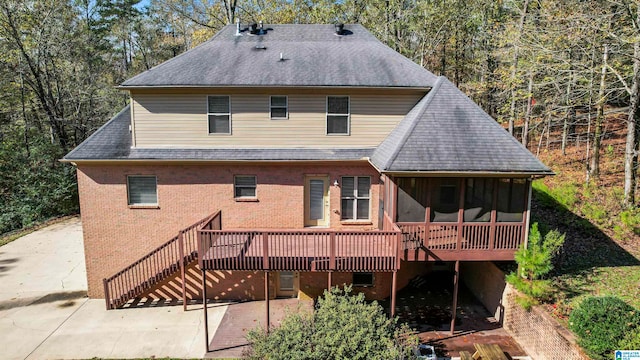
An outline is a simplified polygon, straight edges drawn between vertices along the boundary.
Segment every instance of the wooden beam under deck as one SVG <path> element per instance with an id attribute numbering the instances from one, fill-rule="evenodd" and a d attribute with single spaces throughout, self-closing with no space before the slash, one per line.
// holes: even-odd
<path id="1" fill-rule="evenodd" d="M 402 251 L 402 259 L 408 261 L 454 261 L 458 260 L 463 261 L 513 261 L 514 259 L 515 250 L 438 250 L 417 249 L 413 250 L 406 250 Z"/>

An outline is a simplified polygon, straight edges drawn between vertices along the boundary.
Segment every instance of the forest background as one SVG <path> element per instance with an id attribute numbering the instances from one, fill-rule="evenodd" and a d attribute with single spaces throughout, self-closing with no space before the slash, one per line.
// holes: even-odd
<path id="1" fill-rule="evenodd" d="M 599 184 L 602 141 L 606 136 L 606 115 L 620 116 L 624 138 L 624 171 L 617 172 L 612 182 L 620 191 L 618 212 L 635 211 L 639 111 L 638 86 L 640 79 L 640 7 L 638 1 L 618 0 L 505 0 L 501 1 L 363 0 L 330 1 L 326 0 L 225 0 L 113 0 L 6 0 L 0 3 L 0 235 L 50 218 L 79 212 L 74 166 L 57 161 L 127 104 L 127 94 L 115 88 L 120 82 L 208 40 L 218 29 L 239 19 L 243 23 L 361 23 L 386 44 L 436 74 L 447 76 L 537 156 L 556 144 L 564 155 L 571 144 L 583 149 L 577 161 L 582 171 L 577 182 Z"/>

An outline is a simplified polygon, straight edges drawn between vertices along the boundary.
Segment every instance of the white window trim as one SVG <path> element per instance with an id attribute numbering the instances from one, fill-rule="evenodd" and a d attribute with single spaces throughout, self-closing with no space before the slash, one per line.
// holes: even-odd
<path id="1" fill-rule="evenodd" d="M 288 120 L 289 116 L 288 105 L 288 96 L 286 95 L 271 95 L 269 98 L 269 111 L 270 119 L 273 120 Z M 272 109 L 275 108 L 281 108 L 281 106 L 273 106 L 272 103 L 272 98 L 275 97 L 284 97 L 285 99 L 285 109 L 286 113 L 285 117 L 276 117 L 272 116 Z"/>
<path id="2" fill-rule="evenodd" d="M 350 96 L 344 95 L 327 95 L 325 103 L 325 135 L 330 136 L 350 136 Z M 329 115 L 338 116 L 347 116 L 347 133 L 328 133 L 328 119 Z M 346 97 L 348 100 L 348 113 L 344 114 L 333 113 L 329 114 L 328 111 L 328 101 L 329 97 Z"/>
<path id="3" fill-rule="evenodd" d="M 341 176 L 341 184 L 343 184 L 343 178 L 350 177 L 354 178 L 354 193 L 350 196 L 342 196 L 342 189 L 341 192 L 340 203 L 341 211 L 342 213 L 342 200 L 345 199 L 354 200 L 353 205 L 353 210 L 354 218 L 343 218 L 343 214 L 341 214 L 341 221 L 348 221 L 367 222 L 371 221 L 371 210 L 372 206 L 371 195 L 372 189 L 371 176 Z M 367 219 L 357 219 L 357 206 L 358 200 L 369 200 L 369 204 L 368 215 Z M 369 197 L 358 197 L 358 178 L 369 178 Z"/>
<path id="4" fill-rule="evenodd" d="M 206 97 L 206 103 L 207 109 L 206 107 L 207 117 L 207 127 L 208 135 L 232 135 L 232 104 L 230 95 L 218 94 L 207 94 Z M 210 124 L 209 119 L 209 115 L 219 116 L 222 115 L 229 115 L 229 132 L 225 133 L 217 132 L 211 132 Z M 229 105 L 229 113 L 209 113 L 209 96 L 214 97 L 227 97 Z"/>
<path id="5" fill-rule="evenodd" d="M 258 188 L 257 183 L 258 185 L 257 177 L 256 175 L 244 174 L 240 174 L 238 175 L 234 175 L 233 190 L 233 195 L 234 199 L 257 199 L 258 197 L 258 191 L 257 193 Z M 250 186 L 241 185 L 237 185 L 235 180 L 239 177 L 253 177 L 255 180 L 255 192 L 254 196 L 236 196 L 236 188 L 239 186 L 244 188 L 248 188 Z"/>
<path id="6" fill-rule="evenodd" d="M 127 203 L 130 208 L 149 208 L 147 207 L 157 208 L 159 205 L 159 197 L 158 190 L 157 175 L 127 175 L 126 183 L 127 193 Z M 131 203 L 130 183 L 129 178 L 135 178 L 138 177 L 153 177 L 155 181 L 156 203 Z"/>

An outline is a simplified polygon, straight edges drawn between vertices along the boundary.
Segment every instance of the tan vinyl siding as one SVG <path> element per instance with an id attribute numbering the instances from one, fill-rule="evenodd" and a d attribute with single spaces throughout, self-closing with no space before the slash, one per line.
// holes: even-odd
<path id="1" fill-rule="evenodd" d="M 187 93 L 137 91 L 132 93 L 134 132 L 136 147 L 218 147 L 222 148 L 237 147 L 362 147 L 378 145 L 425 93 L 425 91 L 411 90 L 394 91 L 390 90 L 331 91 L 331 89 L 320 89 L 313 91 L 306 89 L 251 90 L 245 89 L 225 90 L 191 90 Z M 326 95 L 350 95 L 351 127 L 349 136 L 335 135 L 326 135 Z M 209 134 L 207 119 L 207 95 L 214 94 L 231 95 L 231 134 Z M 288 120 L 271 120 L 269 113 L 270 95 L 288 95 Z"/>

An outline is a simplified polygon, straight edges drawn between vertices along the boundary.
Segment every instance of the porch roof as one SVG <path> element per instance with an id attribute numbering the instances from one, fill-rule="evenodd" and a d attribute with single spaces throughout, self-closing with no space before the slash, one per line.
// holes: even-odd
<path id="1" fill-rule="evenodd" d="M 554 173 L 543 164 L 492 118 L 448 80 L 440 76 L 431 91 L 416 105 L 376 149 L 371 158 L 372 163 L 380 172 L 425 172 L 440 173 L 444 172 L 499 173 L 520 173 L 546 175 Z"/>

